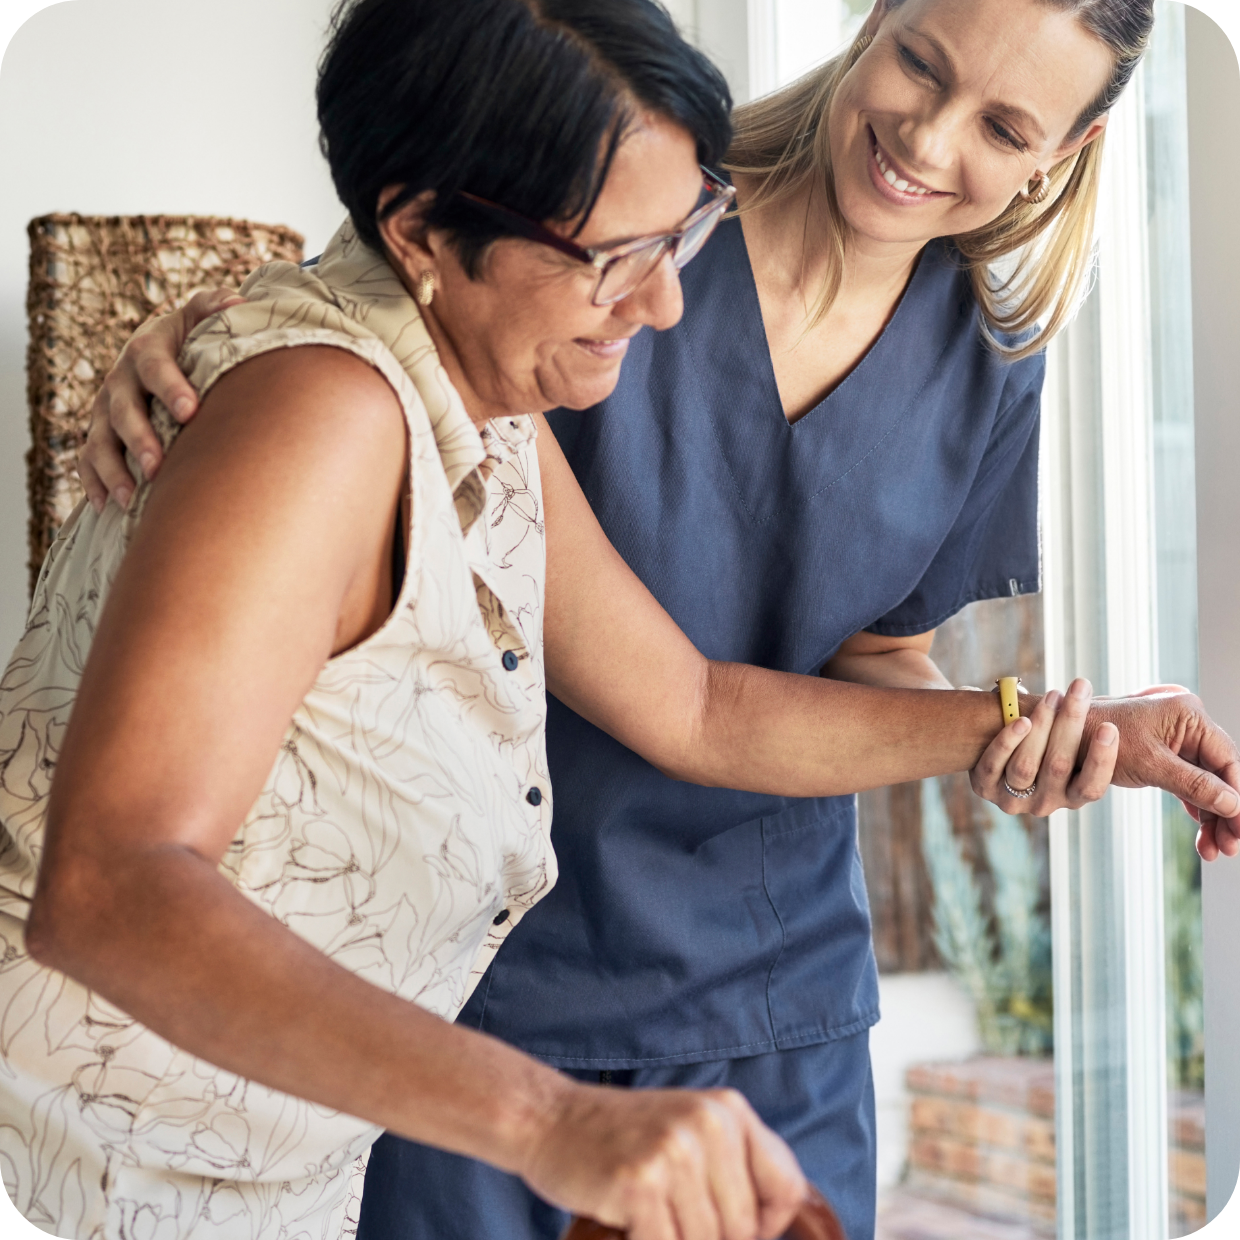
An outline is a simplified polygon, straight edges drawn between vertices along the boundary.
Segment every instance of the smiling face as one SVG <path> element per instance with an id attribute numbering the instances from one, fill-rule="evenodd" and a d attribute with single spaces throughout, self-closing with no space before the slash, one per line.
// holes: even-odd
<path id="1" fill-rule="evenodd" d="M 858 238 L 873 242 L 921 245 L 932 238 L 968 233 L 998 218 L 1037 170 L 1047 170 L 1102 132 L 1104 117 L 1077 136 L 1070 134 L 1079 116 L 1106 85 L 1113 67 L 1112 52 L 1070 14 L 1037 0 L 907 0 L 894 9 L 880 3 L 866 28 L 875 38 L 842 82 L 830 111 L 829 130 L 836 193 L 841 212 Z"/>
<path id="2" fill-rule="evenodd" d="M 679 320 L 683 306 L 678 275 L 668 255 L 627 298 L 604 308 L 591 304 L 598 273 L 592 268 L 540 243 L 505 237 L 489 246 L 478 279 L 469 279 L 445 234 L 433 229 L 422 236 L 418 223 L 421 207 L 415 202 L 382 222 L 388 253 L 411 289 L 425 269 L 435 272 L 437 292 L 423 313 L 448 370 L 474 420 L 510 413 L 536 413 L 560 406 L 581 410 L 601 401 L 614 389 L 629 341 L 644 325 L 663 330 Z M 684 128 L 664 118 L 650 114 L 640 117 L 619 146 L 593 211 L 580 234 L 561 224 L 548 226 L 585 248 L 602 248 L 641 236 L 672 232 L 696 205 L 703 187 L 694 140 Z"/>

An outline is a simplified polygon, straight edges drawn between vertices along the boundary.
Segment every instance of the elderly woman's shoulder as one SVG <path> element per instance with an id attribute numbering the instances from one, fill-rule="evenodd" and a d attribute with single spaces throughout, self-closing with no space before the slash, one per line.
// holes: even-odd
<path id="1" fill-rule="evenodd" d="M 387 319 L 408 314 L 409 301 L 403 306 L 382 307 L 363 291 L 324 280 L 317 268 L 304 269 L 290 262 L 274 262 L 257 269 L 240 289 L 246 300 L 229 306 L 202 322 L 189 336 L 179 358 L 180 366 L 202 399 L 220 379 L 240 365 L 265 354 L 295 350 L 282 367 L 294 372 L 308 356 L 307 347 L 320 346 L 360 359 L 372 375 L 376 370 L 402 404 L 416 403 L 404 363 L 393 353 L 394 329 Z M 318 362 L 318 366 L 349 366 L 344 357 Z M 352 373 L 360 380 L 364 371 L 355 368 Z"/>

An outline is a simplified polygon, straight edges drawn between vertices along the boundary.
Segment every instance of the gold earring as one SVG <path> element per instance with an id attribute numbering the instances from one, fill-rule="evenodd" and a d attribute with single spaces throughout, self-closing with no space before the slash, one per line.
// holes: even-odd
<path id="1" fill-rule="evenodd" d="M 428 269 L 422 272 L 418 278 L 415 293 L 415 300 L 420 307 L 427 307 L 432 303 L 436 290 L 436 278 L 434 272 Z"/>
<path id="2" fill-rule="evenodd" d="M 854 44 L 850 50 L 849 59 L 850 66 L 856 62 L 873 41 L 873 36 L 868 34 L 863 34 Z"/>
<path id="3" fill-rule="evenodd" d="M 1025 202 L 1035 206 L 1045 200 L 1051 190 L 1051 182 L 1048 174 L 1038 169 L 1028 183 L 1020 188 L 1019 195 Z"/>

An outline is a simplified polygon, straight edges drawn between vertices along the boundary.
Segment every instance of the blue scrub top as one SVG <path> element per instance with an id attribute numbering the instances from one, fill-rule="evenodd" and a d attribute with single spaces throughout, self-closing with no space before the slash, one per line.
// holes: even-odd
<path id="1" fill-rule="evenodd" d="M 1038 590 L 1037 434 L 1043 358 L 1006 363 L 983 343 L 969 280 L 946 243 L 927 247 L 887 328 L 852 373 L 812 411 L 790 426 L 783 415 L 740 223 L 729 220 L 682 276 L 686 311 L 678 327 L 635 337 L 613 396 L 585 413 L 557 411 L 550 420 L 591 505 L 618 551 L 705 656 L 812 675 L 858 630 L 909 636 L 935 627 L 971 601 Z M 857 847 L 855 797 L 795 799 L 695 786 L 670 779 L 552 697 L 547 728 L 559 883 L 511 935 L 460 1018 L 564 1068 L 619 1068 L 736 1058 L 849 1036 L 878 1020 L 878 994 L 867 899 Z"/>

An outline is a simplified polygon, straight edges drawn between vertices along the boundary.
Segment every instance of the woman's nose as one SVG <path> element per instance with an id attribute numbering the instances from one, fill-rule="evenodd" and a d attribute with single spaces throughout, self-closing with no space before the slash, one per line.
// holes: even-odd
<path id="1" fill-rule="evenodd" d="M 959 126 L 959 119 L 950 108 L 939 108 L 925 114 L 907 119 L 900 129 L 900 134 L 910 157 L 917 165 L 912 172 L 932 173 L 947 168 L 951 162 L 950 155 Z"/>
<path id="2" fill-rule="evenodd" d="M 683 296 L 679 274 L 669 251 L 632 292 L 615 306 L 615 312 L 627 320 L 660 330 L 673 327 L 683 314 Z"/>

